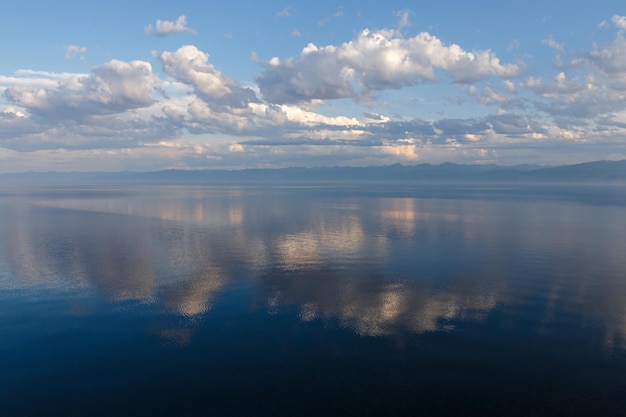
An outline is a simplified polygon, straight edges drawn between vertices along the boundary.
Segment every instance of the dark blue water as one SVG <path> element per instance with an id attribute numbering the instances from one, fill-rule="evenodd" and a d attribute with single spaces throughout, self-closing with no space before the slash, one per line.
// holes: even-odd
<path id="1" fill-rule="evenodd" d="M 0 416 L 348 416 L 386 415 L 487 416 L 626 416 L 626 189 L 618 187 L 457 187 L 363 186 L 331 187 L 161 187 L 153 186 L 4 188 L 0 196 Z"/>

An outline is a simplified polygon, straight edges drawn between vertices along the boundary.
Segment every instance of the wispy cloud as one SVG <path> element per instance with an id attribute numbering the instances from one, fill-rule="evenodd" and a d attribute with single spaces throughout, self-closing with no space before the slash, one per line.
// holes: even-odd
<path id="1" fill-rule="evenodd" d="M 564 44 L 562 43 L 558 43 L 551 35 L 548 39 L 542 40 L 542 43 L 550 48 L 560 51 L 564 51 Z"/>
<path id="2" fill-rule="evenodd" d="M 292 8 L 288 6 L 283 9 L 276 12 L 275 15 L 277 18 L 281 18 L 290 17 L 292 13 Z"/>
<path id="3" fill-rule="evenodd" d="M 343 6 L 339 6 L 335 12 L 330 16 L 325 17 L 318 22 L 318 26 L 324 26 L 329 23 L 332 18 L 338 18 L 344 16 Z"/>
<path id="4" fill-rule="evenodd" d="M 187 27 L 187 21 L 185 15 L 181 15 L 174 21 L 161 20 L 157 20 L 154 27 L 150 24 L 144 27 L 144 32 L 148 35 L 162 37 L 172 34 L 187 33 L 198 34 L 194 29 Z"/>
<path id="5" fill-rule="evenodd" d="M 616 27 L 621 30 L 626 30 L 626 16 L 614 15 L 613 15 L 610 21 L 611 22 L 605 20 L 600 23 L 599 26 L 601 28 L 606 28 L 610 26 L 612 24 Z"/>
<path id="6" fill-rule="evenodd" d="M 404 10 L 402 11 L 401 11 L 396 14 L 399 20 L 398 21 L 398 29 L 400 30 L 410 25 L 411 23 L 409 18 L 410 16 L 410 11 L 408 10 Z"/>
<path id="7" fill-rule="evenodd" d="M 65 58 L 71 58 L 75 56 L 80 54 L 84 54 L 87 50 L 87 48 L 82 46 L 72 45 L 68 45 L 66 48 L 65 54 Z"/>

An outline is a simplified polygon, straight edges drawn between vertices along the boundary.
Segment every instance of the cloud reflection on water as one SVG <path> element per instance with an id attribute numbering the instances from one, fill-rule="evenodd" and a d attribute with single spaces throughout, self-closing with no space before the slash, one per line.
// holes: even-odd
<path id="1" fill-rule="evenodd" d="M 114 300 L 136 300 L 161 306 L 164 311 L 190 318 L 201 317 L 230 285 L 242 280 L 254 282 L 258 296 L 274 307 L 298 306 L 301 320 L 335 320 L 359 334 L 373 336 L 390 335 L 401 331 L 424 332 L 452 329 L 457 322 L 485 320 L 496 308 L 521 309 L 537 297 L 545 297 L 545 321 L 555 320 L 555 311 L 568 310 L 603 323 L 606 346 L 621 345 L 626 337 L 626 289 L 618 274 L 626 269 L 622 255 L 626 250 L 617 230 L 609 223 L 619 218 L 612 207 L 601 207 L 603 218 L 595 219 L 592 227 L 579 224 L 591 209 L 576 205 L 465 200 L 436 200 L 371 196 L 367 198 L 318 194 L 295 196 L 286 191 L 191 189 L 167 189 L 116 198 L 40 198 L 35 205 L 7 205 L 5 221 L 0 224 L 5 240 L 2 248 L 10 276 L 2 280 L 0 290 L 49 288 L 95 291 Z M 183 329 L 168 329 L 161 332 L 184 341 L 190 336 Z M 525 267 L 530 273 L 518 276 Z"/>

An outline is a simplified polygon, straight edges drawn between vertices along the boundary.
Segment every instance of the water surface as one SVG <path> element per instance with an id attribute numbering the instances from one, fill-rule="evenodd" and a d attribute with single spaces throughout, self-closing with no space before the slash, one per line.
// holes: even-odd
<path id="1" fill-rule="evenodd" d="M 552 415 L 626 415 L 626 191 L 619 187 L 503 187 L 361 186 L 145 186 L 4 188 L 0 202 L 0 416 L 51 415 L 485 415 L 513 416 Z"/>

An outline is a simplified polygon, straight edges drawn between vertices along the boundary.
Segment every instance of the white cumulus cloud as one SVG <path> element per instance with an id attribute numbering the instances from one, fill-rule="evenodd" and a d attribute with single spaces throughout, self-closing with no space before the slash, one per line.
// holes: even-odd
<path id="1" fill-rule="evenodd" d="M 620 29 L 625 30 L 626 30 L 626 16 L 624 16 L 614 15 L 611 20 L 614 25 Z"/>
<path id="2" fill-rule="evenodd" d="M 112 60 L 104 65 L 94 68 L 89 76 L 71 76 L 60 80 L 55 88 L 23 86 L 16 86 L 5 90 L 4 95 L 8 102 L 25 108 L 31 113 L 53 118 L 70 119 L 79 119 L 88 115 L 98 115 L 118 113 L 126 110 L 150 106 L 155 101 L 150 95 L 160 80 L 154 75 L 150 64 L 142 61 L 125 62 L 117 60 Z"/>
<path id="3" fill-rule="evenodd" d="M 0 147 L 25 151 L 33 151 L 39 149 L 84 149 L 132 147 L 139 144 L 176 136 L 178 132 L 178 126 L 165 117 L 157 115 L 156 110 L 147 110 L 158 102 L 152 95 L 160 86 L 161 80 L 153 74 L 151 64 L 141 61 L 128 62 L 114 60 L 92 69 L 91 74 L 71 74 L 57 80 L 53 86 L 50 82 L 43 84 L 36 81 L 14 85 L 5 89 L 2 95 L 6 106 L 0 121 Z M 25 70 L 23 75 L 39 75 L 36 71 Z"/>
<path id="4" fill-rule="evenodd" d="M 158 57 L 165 73 L 171 77 L 191 87 L 195 93 L 213 109 L 235 108 L 244 109 L 248 107 L 248 103 L 258 101 L 255 93 L 249 88 L 242 85 L 237 82 L 226 77 L 209 63 L 209 55 L 192 45 L 186 45 L 173 52 L 163 52 Z"/>
<path id="5" fill-rule="evenodd" d="M 368 95 L 372 92 L 387 89 L 397 89 L 423 82 L 432 82 L 437 79 L 436 70 L 441 69 L 456 83 L 472 83 L 492 76 L 507 78 L 518 77 L 520 70 L 518 64 L 502 64 L 494 52 L 487 50 L 466 51 L 456 44 L 446 45 L 436 36 L 423 32 L 411 38 L 405 38 L 396 30 L 364 30 L 353 40 L 338 46 L 331 45 L 319 47 L 311 43 L 306 46 L 299 57 L 285 59 L 277 66 L 275 59 L 265 64 L 265 71 L 258 76 L 256 80 L 265 100 L 276 103 L 292 103 L 320 99 L 354 98 Z"/>

